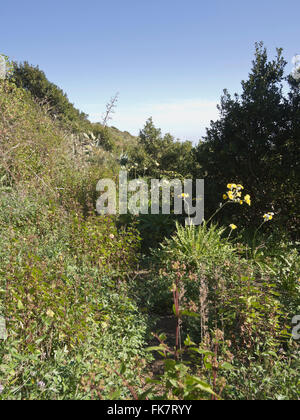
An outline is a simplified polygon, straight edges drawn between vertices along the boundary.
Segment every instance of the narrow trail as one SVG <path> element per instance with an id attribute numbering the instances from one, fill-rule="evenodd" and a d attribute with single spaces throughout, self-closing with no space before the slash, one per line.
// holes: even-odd
<path id="1" fill-rule="evenodd" d="M 173 348 L 175 344 L 175 340 L 176 320 L 173 315 L 168 315 L 164 316 L 160 316 L 153 330 L 154 333 L 161 334 L 165 334 L 166 338 L 165 342 L 169 347 Z M 151 368 L 154 375 L 158 375 L 163 373 L 164 358 L 157 352 L 152 352 L 155 359 L 151 364 Z M 157 339 L 154 337 L 152 337 L 149 342 L 149 346 L 155 346 L 159 344 Z"/>

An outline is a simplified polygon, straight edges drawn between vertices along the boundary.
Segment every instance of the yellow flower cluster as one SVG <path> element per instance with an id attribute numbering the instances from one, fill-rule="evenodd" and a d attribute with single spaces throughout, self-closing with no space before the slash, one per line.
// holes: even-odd
<path id="1" fill-rule="evenodd" d="M 230 224 L 229 227 L 233 230 L 237 229 L 237 226 L 234 224 Z"/>
<path id="2" fill-rule="evenodd" d="M 274 213 L 270 212 L 269 212 L 265 214 L 264 215 L 263 217 L 265 222 L 269 221 L 273 219 Z"/>
<path id="3" fill-rule="evenodd" d="M 245 195 L 243 199 L 242 196 L 242 191 L 244 188 L 242 185 L 238 184 L 228 184 L 227 186 L 228 190 L 226 194 L 223 195 L 223 199 L 238 203 L 242 205 L 245 201 L 250 207 L 251 203 L 251 199 L 249 194 Z"/>

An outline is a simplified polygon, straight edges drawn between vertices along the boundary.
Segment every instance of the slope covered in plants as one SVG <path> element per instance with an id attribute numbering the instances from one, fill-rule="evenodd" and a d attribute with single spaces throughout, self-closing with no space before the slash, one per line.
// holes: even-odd
<path id="1" fill-rule="evenodd" d="M 137 138 L 105 124 L 93 124 L 69 102 L 64 92 L 48 81 L 42 70 L 26 64 L 15 64 L 8 78 L 0 81 L 0 322 L 0 399 L 168 399 L 172 400 L 225 399 L 300 399 L 299 328 L 296 315 L 300 313 L 299 204 L 299 81 L 283 74 L 285 64 L 279 49 L 275 60 L 269 62 L 265 48 L 258 43 L 249 80 L 242 83 L 243 94 L 232 99 L 227 92 L 221 101 L 219 120 L 211 124 L 204 141 L 195 146 L 189 141 L 179 142 L 170 134 L 163 134 L 150 117 Z M 95 210 L 97 181 L 106 177 L 117 181 L 120 168 L 127 170 L 130 179 L 140 178 L 150 186 L 153 178 L 163 179 L 166 184 L 172 179 L 205 178 L 205 221 L 199 226 L 184 226 L 184 216 L 175 214 L 173 206 L 169 215 L 98 215 Z M 284 97 L 282 85 L 285 81 L 290 90 Z M 168 328 L 160 332 L 159 326 Z"/>

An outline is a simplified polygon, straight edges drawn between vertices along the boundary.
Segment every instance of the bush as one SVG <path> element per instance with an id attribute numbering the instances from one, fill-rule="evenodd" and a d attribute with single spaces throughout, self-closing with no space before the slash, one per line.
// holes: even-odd
<path id="1" fill-rule="evenodd" d="M 10 194 L 1 199 L 0 233 L 1 252 L 0 289 L 5 302 L 4 307 L 8 339 L 0 342 L 0 383 L 4 388 L 1 399 L 47 399 L 90 398 L 90 394 L 81 382 L 93 369 L 93 365 L 99 360 L 107 367 L 97 374 L 106 384 L 103 394 L 108 397 L 117 387 L 124 398 L 128 395 L 121 380 L 111 383 L 109 371 L 117 362 L 126 364 L 125 378 L 130 376 L 137 361 L 145 357 L 143 346 L 146 329 L 146 321 L 138 312 L 137 308 L 127 295 L 126 273 L 135 269 L 139 241 L 133 229 L 118 231 L 113 220 L 92 216 L 85 220 L 82 215 L 69 214 L 60 206 L 39 201 Z"/>

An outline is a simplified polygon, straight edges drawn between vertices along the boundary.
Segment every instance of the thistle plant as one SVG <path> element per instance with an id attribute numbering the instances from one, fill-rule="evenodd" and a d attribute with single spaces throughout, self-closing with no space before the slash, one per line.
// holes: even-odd
<path id="1" fill-rule="evenodd" d="M 231 183 L 226 185 L 228 190 L 227 193 L 223 194 L 223 198 L 224 202 L 219 204 L 221 205 L 219 207 L 212 216 L 208 219 L 206 223 L 210 222 L 216 214 L 220 211 L 228 204 L 238 204 L 243 205 L 243 203 L 245 203 L 249 205 L 247 206 L 251 206 L 251 198 L 249 194 L 246 194 L 244 197 L 242 196 L 244 188 L 241 184 L 237 184 Z"/>
<path id="2" fill-rule="evenodd" d="M 230 224 L 229 226 L 231 230 L 230 231 L 229 235 L 228 236 L 228 240 L 231 235 L 232 231 L 237 229 L 237 226 L 234 224 Z"/>
<path id="3" fill-rule="evenodd" d="M 256 236 L 258 231 L 259 231 L 264 224 L 273 219 L 274 213 L 272 212 L 268 212 L 263 215 L 263 221 L 255 231 L 253 239 L 253 247 L 255 247 Z"/>

